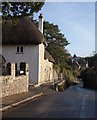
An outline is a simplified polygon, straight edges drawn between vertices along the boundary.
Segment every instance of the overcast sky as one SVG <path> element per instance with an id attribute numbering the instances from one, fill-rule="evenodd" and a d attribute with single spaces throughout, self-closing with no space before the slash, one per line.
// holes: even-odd
<path id="1" fill-rule="evenodd" d="M 35 14 L 34 18 L 38 18 L 39 13 L 44 13 L 43 14 L 45 20 L 50 22 L 51 23 L 57 24 L 61 30 L 62 33 L 65 34 L 66 37 L 70 43 L 66 48 L 67 49 L 68 49 L 71 54 L 71 55 L 76 54 L 78 56 L 90 56 L 95 49 L 95 3 L 93 2 L 46 2 L 41 11 L 37 14 Z"/>

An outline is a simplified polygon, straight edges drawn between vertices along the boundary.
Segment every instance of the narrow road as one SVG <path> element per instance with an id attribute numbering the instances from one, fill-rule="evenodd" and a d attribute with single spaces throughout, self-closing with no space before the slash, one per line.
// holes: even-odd
<path id="1" fill-rule="evenodd" d="M 95 103 L 97 103 L 97 90 L 96 92 L 93 90 L 85 89 L 79 86 L 71 86 L 63 92 L 53 92 L 41 97 L 41 98 L 36 99 L 28 102 L 12 109 L 9 111 L 3 113 L 3 118 L 96 118 L 96 112 Z"/>

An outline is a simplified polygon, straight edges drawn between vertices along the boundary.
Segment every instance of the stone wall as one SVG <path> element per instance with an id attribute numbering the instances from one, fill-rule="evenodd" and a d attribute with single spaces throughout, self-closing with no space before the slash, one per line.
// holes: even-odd
<path id="1" fill-rule="evenodd" d="M 47 58 L 45 61 L 44 59 L 44 82 L 53 82 L 54 78 L 53 77 L 53 63 L 49 61 L 48 60 Z"/>
<path id="2" fill-rule="evenodd" d="M 29 78 L 28 65 L 26 65 L 26 75 L 15 76 L 14 72 L 15 74 L 15 65 L 13 64 L 11 64 L 11 75 L 7 76 L 0 76 L 0 84 L 1 92 L 0 97 L 11 96 L 9 95 L 17 94 L 23 92 L 27 92 L 28 90 Z"/>
<path id="3" fill-rule="evenodd" d="M 0 78 L 0 81 L 2 78 L 2 83 L 1 81 L 0 86 L 2 94 L 1 93 L 0 97 L 10 96 L 9 95 L 17 94 L 23 92 L 27 92 L 28 90 L 28 85 L 27 76 L 21 76 L 17 77 L 14 79 L 10 76 L 5 76 L 7 77 L 3 76 L 4 77 Z"/>

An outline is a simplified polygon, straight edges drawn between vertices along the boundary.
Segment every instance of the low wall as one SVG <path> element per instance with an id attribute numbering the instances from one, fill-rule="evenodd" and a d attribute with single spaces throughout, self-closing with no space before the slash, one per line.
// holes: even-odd
<path id="1" fill-rule="evenodd" d="M 14 78 L 14 80 L 12 76 L 1 76 L 0 79 L 0 84 L 1 92 L 0 97 L 3 97 L 15 94 L 23 92 L 27 92 L 28 90 L 28 80 L 27 76 L 22 75 L 17 77 Z"/>

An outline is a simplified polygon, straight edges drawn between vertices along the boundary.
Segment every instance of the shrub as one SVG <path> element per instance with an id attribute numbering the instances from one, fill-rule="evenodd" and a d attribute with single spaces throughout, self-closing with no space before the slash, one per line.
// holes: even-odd
<path id="1" fill-rule="evenodd" d="M 86 69 L 85 70 L 81 72 L 81 76 L 83 83 L 83 87 L 89 87 L 87 88 L 97 89 L 97 75 L 96 70 L 95 72 L 93 68 L 88 68 Z"/>
<path id="2" fill-rule="evenodd" d="M 64 91 L 65 87 L 65 82 L 62 83 L 62 84 L 58 86 L 58 91 Z"/>

